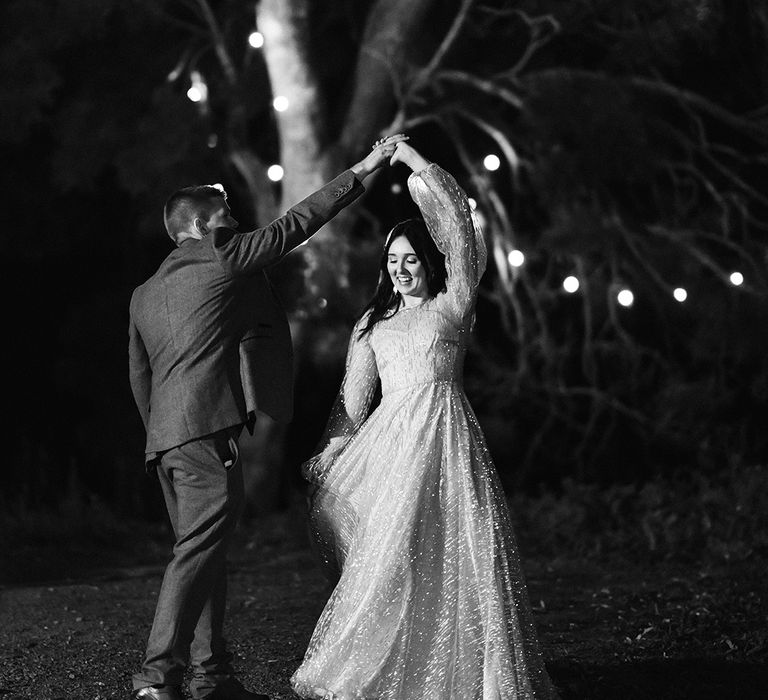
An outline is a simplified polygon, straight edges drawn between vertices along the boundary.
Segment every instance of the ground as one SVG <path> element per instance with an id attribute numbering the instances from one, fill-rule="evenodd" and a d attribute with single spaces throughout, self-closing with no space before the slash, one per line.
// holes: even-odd
<path id="1" fill-rule="evenodd" d="M 636 563 L 613 557 L 583 559 L 542 556 L 529 542 L 523 551 L 530 593 L 548 668 L 564 700 L 575 698 L 745 700 L 768 697 L 767 643 L 768 601 L 765 561 L 700 566 L 666 561 Z M 44 566 L 29 567 L 30 552 L 0 563 L 17 569 L 17 582 L 0 588 L 0 700 L 121 699 L 130 695 L 130 673 L 139 667 L 162 574 L 161 547 L 150 541 L 142 553 L 98 552 L 66 558 L 72 565 L 53 567 L 58 579 L 21 582 L 19 560 L 27 561 L 26 570 L 39 573 Z M 294 698 L 287 681 L 298 663 L 330 589 L 312 560 L 298 507 L 282 513 L 245 522 L 232 558 L 228 633 L 240 676 L 246 686 L 279 698 Z M 116 565 L 122 558 L 132 565 Z"/>

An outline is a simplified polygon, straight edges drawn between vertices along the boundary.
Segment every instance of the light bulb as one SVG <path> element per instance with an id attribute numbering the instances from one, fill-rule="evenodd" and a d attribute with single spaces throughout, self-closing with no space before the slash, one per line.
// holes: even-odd
<path id="1" fill-rule="evenodd" d="M 617 295 L 617 300 L 619 304 L 625 307 L 630 307 L 634 302 L 634 296 L 631 290 L 625 288 L 619 291 Z"/>
<path id="2" fill-rule="evenodd" d="M 497 155 L 493 154 L 489 154 L 484 158 L 483 163 L 485 168 L 490 171 L 495 171 L 499 169 L 501 162 Z"/>
<path id="3" fill-rule="evenodd" d="M 563 287 L 566 292 L 571 293 L 575 293 L 579 289 L 580 285 L 579 279 L 572 275 L 567 277 L 563 281 Z"/>
<path id="4" fill-rule="evenodd" d="M 508 261 L 511 266 L 515 267 L 519 267 L 523 265 L 525 261 L 525 257 L 522 251 L 514 249 L 508 253 Z"/>
<path id="5" fill-rule="evenodd" d="M 274 182 L 278 182 L 283 178 L 284 172 L 283 168 L 278 164 L 274 164 L 269 167 L 267 171 L 267 175 L 270 180 Z"/>

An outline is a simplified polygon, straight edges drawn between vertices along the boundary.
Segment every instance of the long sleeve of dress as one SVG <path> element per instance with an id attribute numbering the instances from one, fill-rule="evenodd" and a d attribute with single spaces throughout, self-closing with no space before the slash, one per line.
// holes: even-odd
<path id="1" fill-rule="evenodd" d="M 480 226 L 470 207 L 466 194 L 451 175 L 435 164 L 430 164 L 427 168 L 411 174 L 408 180 L 408 187 L 414 201 L 418 206 L 429 230 L 438 248 L 446 257 L 447 279 L 447 290 L 440 302 L 451 316 L 460 324 L 473 311 L 478 285 L 486 266 L 487 252 Z"/>
<path id="2" fill-rule="evenodd" d="M 374 354 L 370 344 L 370 333 L 360 338 L 360 331 L 367 323 L 367 315 L 358 321 L 352 332 L 348 348 L 344 378 L 329 418 L 325 431 L 314 456 L 303 465 L 304 476 L 311 482 L 319 482 L 332 461 L 368 416 L 371 404 L 378 382 L 378 373 Z"/>

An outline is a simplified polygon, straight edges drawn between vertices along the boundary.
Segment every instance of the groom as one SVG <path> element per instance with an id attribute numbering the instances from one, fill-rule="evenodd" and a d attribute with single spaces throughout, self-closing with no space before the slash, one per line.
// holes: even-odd
<path id="1" fill-rule="evenodd" d="M 164 211 L 166 230 L 177 246 L 150 279 L 134 291 L 130 305 L 129 360 L 132 391 L 147 432 L 146 452 L 147 470 L 157 470 L 176 540 L 171 560 L 164 575 L 143 666 L 133 677 L 133 699 L 181 700 L 180 686 L 188 659 L 194 672 L 189 686 L 193 698 L 213 700 L 254 700 L 268 697 L 247 691 L 232 675 L 231 658 L 222 634 L 226 599 L 226 552 L 244 501 L 243 477 L 238 451 L 238 438 L 244 424 L 252 430 L 256 407 L 279 420 L 290 420 L 292 399 L 291 346 L 286 318 L 263 271 L 305 240 L 363 192 L 362 180 L 389 160 L 403 135 L 394 135 L 377 144 L 368 156 L 264 228 L 240 234 L 222 190 L 209 186 L 187 187 L 170 196 Z"/>

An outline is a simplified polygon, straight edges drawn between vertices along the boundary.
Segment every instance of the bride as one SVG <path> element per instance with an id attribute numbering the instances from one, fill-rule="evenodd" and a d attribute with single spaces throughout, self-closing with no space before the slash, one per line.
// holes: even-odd
<path id="1" fill-rule="evenodd" d="M 338 582 L 318 621 L 304 659 L 290 683 L 302 698 L 401 700 L 467 700 L 557 698 L 541 658 L 506 501 L 479 426 L 462 388 L 462 366 L 472 325 L 478 284 L 486 263 L 486 249 L 464 193 L 449 174 L 402 141 L 391 160 L 410 166 L 409 190 L 423 217 L 396 225 L 385 242 L 377 291 L 351 335 L 344 379 L 319 452 L 303 468 L 313 490 L 310 520 L 318 552 Z M 377 409 L 367 415 L 379 379 L 383 395 Z"/>

